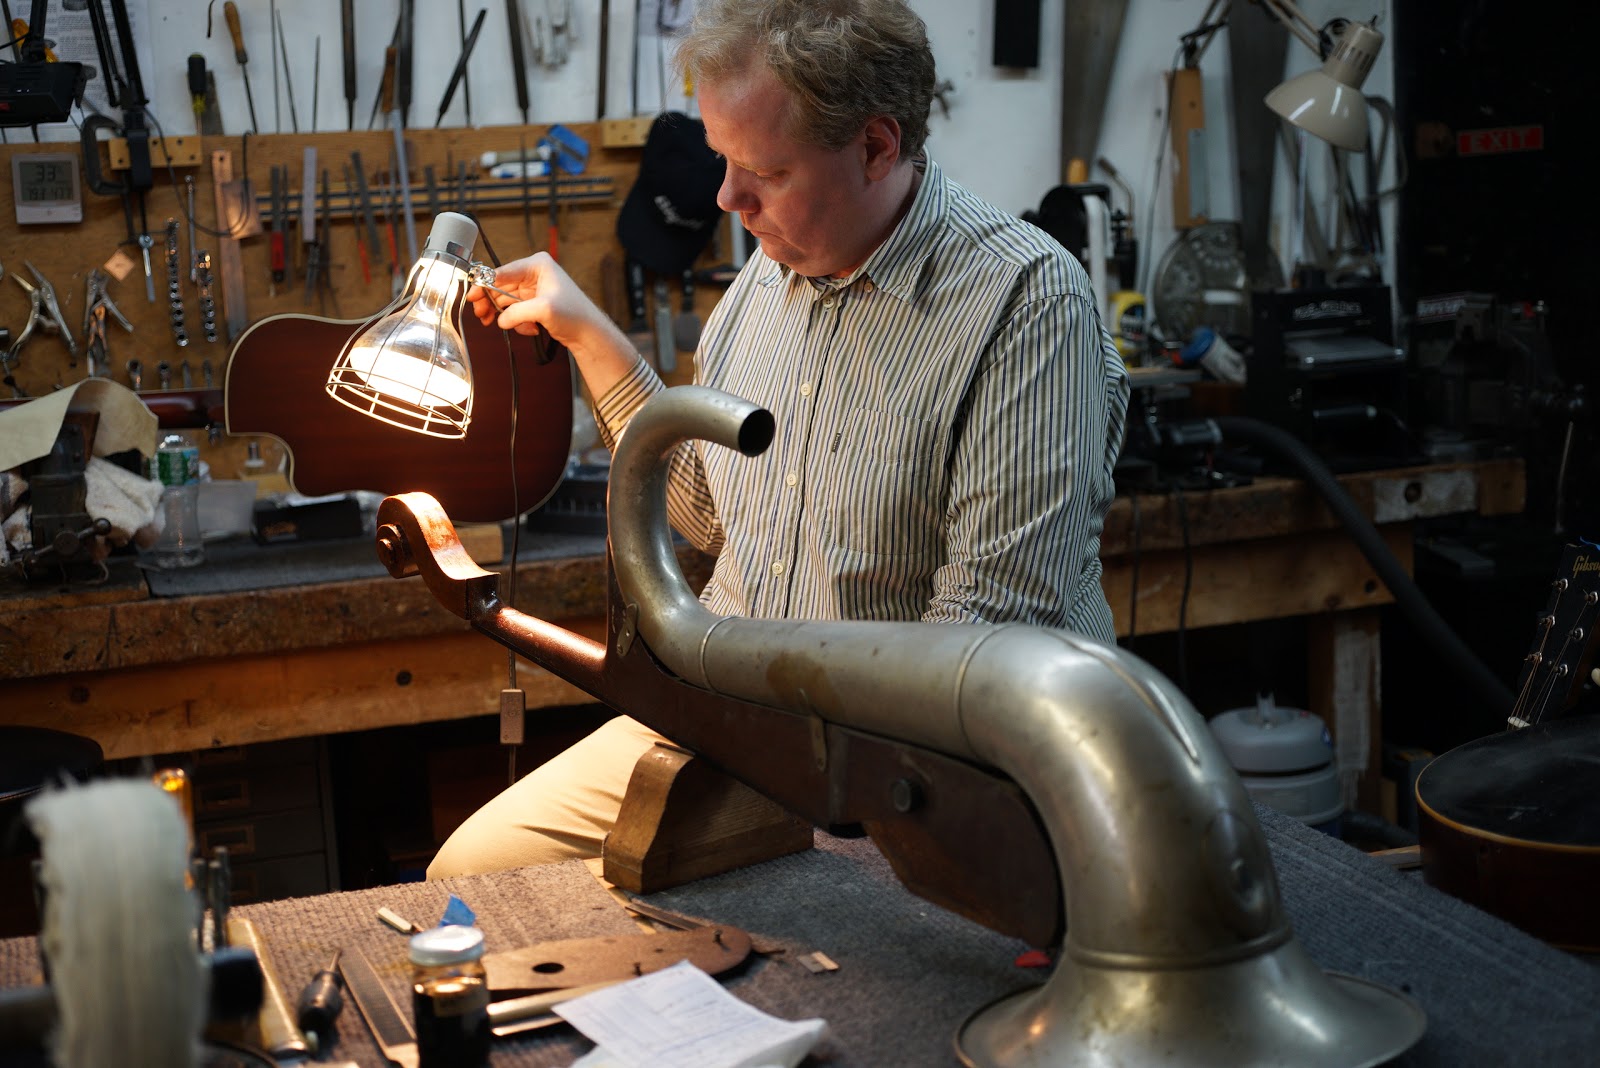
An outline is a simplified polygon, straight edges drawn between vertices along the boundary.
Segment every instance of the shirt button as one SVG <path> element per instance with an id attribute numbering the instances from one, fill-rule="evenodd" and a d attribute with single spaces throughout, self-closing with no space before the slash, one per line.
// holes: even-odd
<path id="1" fill-rule="evenodd" d="M 771 571 L 773 575 L 777 576 L 782 574 L 784 570 L 784 565 L 780 560 L 771 564 Z"/>
<path id="2" fill-rule="evenodd" d="M 804 382 L 799 386 L 799 391 L 802 396 L 808 397 L 812 391 L 812 385 L 808 382 Z"/>
<path id="3" fill-rule="evenodd" d="M 836 305 L 837 301 L 834 296 L 831 295 L 824 298 L 822 302 L 823 307 L 827 309 L 831 309 Z"/>
<path id="4" fill-rule="evenodd" d="M 796 473 L 792 472 L 786 475 L 785 480 L 786 484 L 791 487 L 797 485 L 798 481 L 798 477 Z"/>

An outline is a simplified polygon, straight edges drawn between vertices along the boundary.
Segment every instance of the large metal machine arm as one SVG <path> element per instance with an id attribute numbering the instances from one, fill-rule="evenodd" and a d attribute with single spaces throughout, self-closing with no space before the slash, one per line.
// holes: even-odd
<path id="1" fill-rule="evenodd" d="M 960 1029 L 956 1046 L 967 1063 L 983 1065 L 1364 1065 L 1384 1062 L 1421 1036 L 1421 1014 L 1407 998 L 1361 980 L 1322 973 L 1294 939 L 1282 908 L 1266 842 L 1244 789 L 1191 705 L 1167 679 L 1132 655 L 1069 632 L 1024 626 L 765 620 L 718 617 L 703 608 L 678 569 L 665 514 L 666 471 L 673 451 L 695 437 L 757 455 L 771 442 L 772 417 L 749 403 L 704 387 L 683 386 L 658 394 L 633 418 L 613 458 L 608 503 L 613 593 L 606 647 L 506 608 L 494 596 L 494 577 L 466 561 L 446 518 L 419 494 L 388 498 L 379 511 L 379 551 L 393 575 L 421 573 L 441 602 L 491 637 L 668 736 L 791 810 L 822 825 L 862 822 L 909 890 L 1041 946 L 1064 931 L 1062 959 L 1047 983 L 985 1007 Z"/>

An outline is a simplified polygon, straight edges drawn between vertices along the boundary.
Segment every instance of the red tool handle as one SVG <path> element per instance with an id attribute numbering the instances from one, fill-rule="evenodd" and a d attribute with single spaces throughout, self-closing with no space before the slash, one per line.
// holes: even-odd
<path id="1" fill-rule="evenodd" d="M 284 237 L 282 233 L 276 230 L 271 233 L 270 254 L 270 266 L 272 277 L 275 282 L 282 282 L 285 277 L 286 266 Z"/>

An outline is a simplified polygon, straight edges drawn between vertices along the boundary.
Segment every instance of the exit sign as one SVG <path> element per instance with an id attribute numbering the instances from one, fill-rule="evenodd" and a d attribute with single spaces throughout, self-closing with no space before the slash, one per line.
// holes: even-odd
<path id="1" fill-rule="evenodd" d="M 1543 125 L 1526 125 L 1506 127 L 1459 131 L 1457 135 L 1457 151 L 1459 156 L 1471 156 L 1543 150 Z"/>

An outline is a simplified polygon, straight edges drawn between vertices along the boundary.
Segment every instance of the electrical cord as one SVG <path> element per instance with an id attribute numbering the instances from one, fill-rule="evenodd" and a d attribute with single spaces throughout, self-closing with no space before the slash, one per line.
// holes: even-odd
<path id="1" fill-rule="evenodd" d="M 1292 464 L 1342 525 L 1394 597 L 1397 607 L 1420 633 L 1421 637 L 1461 674 L 1466 682 L 1497 715 L 1507 715 L 1515 704 L 1510 689 L 1473 653 L 1426 599 L 1420 589 L 1386 545 L 1376 527 L 1358 507 L 1320 458 L 1296 437 L 1275 426 L 1249 417 L 1225 416 L 1211 419 L 1221 437 L 1259 445 Z"/>
<path id="2" fill-rule="evenodd" d="M 518 426 L 520 392 L 518 364 L 514 353 L 512 332 L 502 329 L 501 333 L 505 345 L 510 381 L 510 402 L 509 467 L 511 478 L 512 510 L 513 511 L 511 544 L 506 586 L 506 606 L 515 609 L 517 597 L 517 567 L 520 545 L 521 513 L 518 482 L 516 472 L 517 464 L 516 445 Z M 484 245 L 491 266 L 498 268 L 502 263 L 475 215 L 467 213 L 475 225 L 479 225 L 479 236 Z M 519 690 L 515 651 L 507 648 L 507 690 Z M 519 744 L 508 742 L 508 787 L 517 781 L 517 760 Z"/>

